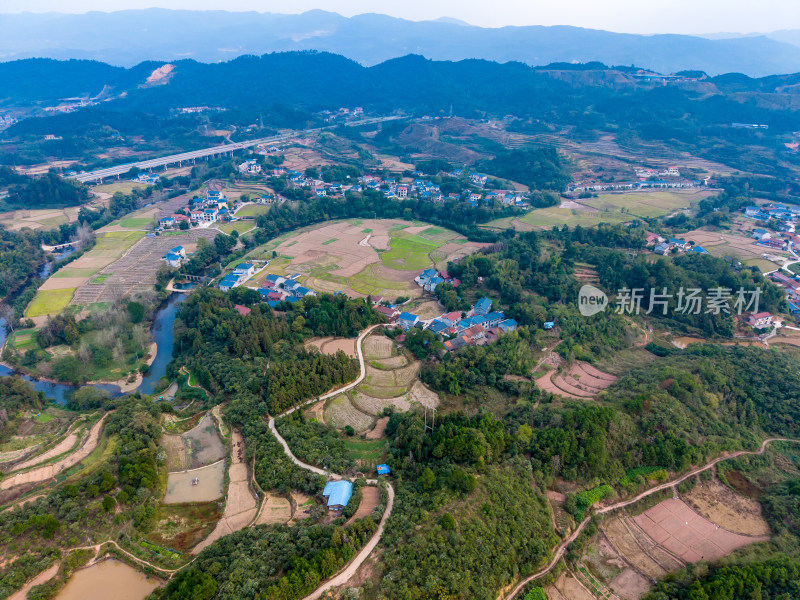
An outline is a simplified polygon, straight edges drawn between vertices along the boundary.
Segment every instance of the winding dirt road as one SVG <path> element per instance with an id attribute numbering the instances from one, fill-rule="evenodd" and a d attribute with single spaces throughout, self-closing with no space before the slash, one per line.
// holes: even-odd
<path id="1" fill-rule="evenodd" d="M 315 600 L 321 597 L 324 592 L 331 588 L 343 585 L 353 577 L 359 568 L 372 552 L 380 541 L 384 530 L 385 524 L 392 512 L 394 500 L 394 490 L 387 480 L 387 487 L 388 499 L 386 508 L 376 531 L 370 540 L 344 568 L 332 578 L 318 587 L 315 591 L 305 597 L 304 600 Z M 285 416 L 312 402 L 323 401 L 352 389 L 363 381 L 366 375 L 366 369 L 362 345 L 364 338 L 379 325 L 373 325 L 364 330 L 356 340 L 356 351 L 360 366 L 359 376 L 352 382 L 338 389 L 318 397 L 310 399 L 278 416 Z M 293 454 L 286 441 L 277 430 L 274 417 L 270 417 L 268 425 L 270 429 L 283 448 L 285 453 L 297 466 L 334 480 L 345 479 L 343 475 L 312 466 L 301 461 Z M 366 482 L 371 485 L 378 485 L 377 479 L 371 479 Z"/>
<path id="2" fill-rule="evenodd" d="M 696 468 L 681 476 L 671 481 L 661 484 L 643 492 L 631 499 L 611 505 L 598 508 L 593 512 L 596 514 L 605 514 L 633 504 L 657 492 L 673 487 L 690 478 L 713 467 L 720 462 L 733 459 L 745 455 L 758 455 L 763 454 L 770 443 L 777 442 L 787 442 L 800 443 L 800 440 L 787 438 L 769 438 L 763 441 L 758 451 L 737 451 L 730 454 L 718 457 L 712 460 L 704 466 Z M 550 572 L 557 564 L 570 544 L 575 540 L 590 521 L 593 516 L 589 515 L 580 523 L 573 533 L 556 548 L 552 560 L 546 567 L 522 580 L 504 599 L 512 600 L 526 585 Z M 504 596 L 501 592 L 497 600 L 502 600 Z"/>

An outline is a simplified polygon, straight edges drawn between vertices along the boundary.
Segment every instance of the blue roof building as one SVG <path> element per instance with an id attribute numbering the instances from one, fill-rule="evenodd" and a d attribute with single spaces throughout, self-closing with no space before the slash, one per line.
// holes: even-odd
<path id="1" fill-rule="evenodd" d="M 514 331 L 517 328 L 518 324 L 514 319 L 507 319 L 499 324 L 498 326 L 502 331 L 506 333 Z"/>
<path id="2" fill-rule="evenodd" d="M 694 246 L 690 251 L 690 252 L 695 253 L 701 253 L 699 254 L 705 253 L 709 253 L 701 246 Z"/>
<path id="3" fill-rule="evenodd" d="M 322 495 L 327 498 L 327 507 L 331 510 L 342 510 L 348 503 L 352 495 L 352 485 L 351 481 L 342 480 L 338 481 L 331 481 L 326 483 Z"/>
<path id="4" fill-rule="evenodd" d="M 237 286 L 239 282 L 239 277 L 231 274 L 226 276 L 222 279 L 218 285 L 219 289 L 226 292 L 233 288 Z"/>
<path id="5" fill-rule="evenodd" d="M 485 315 L 489 313 L 491 309 L 492 303 L 491 299 L 487 298 L 482 298 L 477 301 L 474 310 L 474 314 L 481 315 Z"/>
<path id="6" fill-rule="evenodd" d="M 438 320 L 434 320 L 429 326 L 428 328 L 435 333 L 440 334 L 447 330 L 449 327 L 448 325 Z"/>
<path id="7" fill-rule="evenodd" d="M 398 323 L 402 329 L 407 329 L 412 327 L 416 324 L 418 320 L 418 316 L 408 312 L 402 312 L 398 319 Z"/>
<path id="8" fill-rule="evenodd" d="M 543 325 L 545 330 L 549 330 L 553 328 L 554 326 L 554 322 L 550 321 L 552 322 L 544 322 L 544 324 Z"/>
<path id="9" fill-rule="evenodd" d="M 378 475 L 387 475 L 390 473 L 390 469 L 388 465 L 386 464 L 379 464 L 381 465 L 377 465 L 376 469 Z"/>

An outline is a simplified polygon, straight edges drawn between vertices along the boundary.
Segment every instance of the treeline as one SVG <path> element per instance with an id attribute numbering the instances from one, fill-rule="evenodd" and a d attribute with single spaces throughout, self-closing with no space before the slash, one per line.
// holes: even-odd
<path id="1" fill-rule="evenodd" d="M 563 191 L 571 180 L 570 173 L 556 149 L 551 147 L 531 148 L 516 149 L 499 152 L 493 159 L 475 164 L 475 168 L 497 177 L 521 183 L 528 186 L 532 190 L 544 190 Z"/>
<path id="2" fill-rule="evenodd" d="M 344 440 L 336 430 L 314 421 L 310 421 L 305 418 L 302 411 L 298 410 L 291 414 L 276 420 L 276 426 L 280 434 L 287 442 L 295 455 L 305 462 L 333 472 L 344 473 L 351 470 L 355 465 L 345 445 Z"/>
<path id="3" fill-rule="evenodd" d="M 788 600 L 800 597 L 800 562 L 786 555 L 768 560 L 733 566 L 722 565 L 713 566 L 705 573 L 697 568 L 689 568 L 678 576 L 672 576 L 660 582 L 645 596 L 644 600 Z"/>
<path id="4" fill-rule="evenodd" d="M 28 382 L 18 377 L 8 376 L 10 377 L 0 377 L 0 442 L 5 442 L 16 430 L 19 416 L 23 411 L 40 409 L 44 403 L 44 395 L 40 392 L 36 392 Z"/>
<path id="5" fill-rule="evenodd" d="M 30 231 L 15 232 L 0 228 L 0 301 L 4 300 L 9 296 L 17 293 L 35 279 L 39 267 L 45 259 L 38 236 Z"/>
<path id="6" fill-rule="evenodd" d="M 242 599 L 265 600 L 298 600 L 315 590 L 320 583 L 332 576 L 355 555 L 373 534 L 377 526 L 373 517 L 365 517 L 345 527 L 334 525 L 306 525 L 302 521 L 291 527 L 278 527 L 272 526 L 244 529 L 222 538 L 204 550 L 190 567 L 174 576 L 167 586 L 156 590 L 150 598 L 165 600 L 237 600 Z M 254 557 L 258 557 L 258 567 L 253 566 Z"/>
<path id="7" fill-rule="evenodd" d="M 86 203 L 89 198 L 88 190 L 84 185 L 75 180 L 62 178 L 56 172 L 51 171 L 39 177 L 26 177 L 24 181 L 13 185 L 9 189 L 9 196 L 2 201 L 9 208 L 23 208 L 30 209 L 55 208 L 76 206 Z"/>
<path id="8" fill-rule="evenodd" d="M 520 214 L 518 209 L 505 207 L 497 208 L 483 206 L 475 207 L 460 201 L 449 201 L 437 203 L 416 199 L 401 200 L 389 198 L 380 190 L 365 190 L 361 192 L 348 192 L 345 198 L 315 197 L 296 203 L 286 203 L 272 206 L 270 211 L 257 217 L 257 224 L 262 231 L 255 234 L 262 237 L 260 244 L 283 232 L 327 220 L 353 218 L 383 218 L 416 219 L 452 229 L 475 241 L 490 242 L 496 241 L 498 234 L 476 226 L 497 218 Z"/>

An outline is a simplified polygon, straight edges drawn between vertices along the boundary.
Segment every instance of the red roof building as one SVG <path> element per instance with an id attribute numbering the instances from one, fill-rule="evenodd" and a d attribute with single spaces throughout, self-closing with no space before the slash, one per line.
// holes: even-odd
<path id="1" fill-rule="evenodd" d="M 235 305 L 234 309 L 235 308 L 239 314 L 244 315 L 248 315 L 251 313 L 251 309 L 245 306 L 241 305 Z"/>

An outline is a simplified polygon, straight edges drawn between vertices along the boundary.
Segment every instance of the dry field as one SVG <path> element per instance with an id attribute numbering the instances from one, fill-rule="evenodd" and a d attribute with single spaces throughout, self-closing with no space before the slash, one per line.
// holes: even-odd
<path id="1" fill-rule="evenodd" d="M 236 431 L 232 431 L 232 439 L 231 462 L 229 469 L 229 483 L 224 514 L 211 534 L 191 550 L 193 555 L 199 554 L 206 547 L 218 539 L 248 526 L 256 516 L 257 508 L 256 499 L 249 486 L 249 478 L 247 466 L 244 462 L 244 443 L 240 434 Z"/>
<path id="2" fill-rule="evenodd" d="M 757 245 L 754 240 L 748 237 L 744 233 L 714 232 L 698 229 L 686 233 L 681 236 L 685 240 L 692 241 L 706 249 L 712 255 L 718 257 L 731 256 L 743 261 L 763 260 L 761 255 L 769 254 L 781 257 L 790 258 L 789 253 Z M 765 270 L 773 270 L 776 266 Z"/>
<path id="3" fill-rule="evenodd" d="M 342 429 L 349 425 L 357 432 L 361 432 L 370 428 L 373 423 L 373 417 L 362 412 L 353 406 L 347 394 L 342 394 L 329 401 L 325 409 L 325 423 L 330 425 L 335 428 Z"/>
<path id="4" fill-rule="evenodd" d="M 312 338 L 308 340 L 304 344 L 306 348 L 313 347 L 320 351 L 323 355 L 334 355 L 340 350 L 352 358 L 357 358 L 355 347 L 355 338 L 344 338 L 322 337 L 320 338 Z"/>
<path id="5" fill-rule="evenodd" d="M 666 499 L 633 519 L 651 539 L 675 556 L 686 562 L 696 562 L 701 560 L 712 561 L 727 555 L 739 548 L 748 544 L 769 539 L 769 536 L 746 536 L 728 531 L 698 514 L 682 501 L 677 499 Z"/>
<path id="6" fill-rule="evenodd" d="M 613 384 L 617 378 L 594 367 L 588 363 L 578 361 L 571 365 L 567 372 L 551 371 L 536 380 L 536 384 L 540 389 L 569 398 L 578 399 L 589 399 L 595 397 L 599 392 Z"/>
<path id="7" fill-rule="evenodd" d="M 287 523 L 291 518 L 292 514 L 291 504 L 287 499 L 281 496 L 270 494 L 264 501 L 254 524 L 257 525 L 278 523 L 283 524 Z"/>
<path id="8" fill-rule="evenodd" d="M 303 284 L 318 291 L 329 292 L 343 291 L 349 295 L 363 297 L 368 295 L 392 298 L 400 296 L 419 297 L 423 293 L 413 280 L 421 270 L 455 257 L 469 254 L 483 245 L 465 241 L 462 236 L 446 230 L 425 225 L 411 225 L 399 220 L 358 220 L 329 222 L 286 235 L 255 250 L 250 256 L 258 259 L 275 251 L 287 261 L 278 263 L 267 271 L 279 274 L 301 273 Z"/>
<path id="9" fill-rule="evenodd" d="M 365 438 L 369 440 L 381 439 L 384 435 L 385 430 L 389 420 L 389 417 L 382 417 L 377 420 L 373 429 L 369 431 L 365 434 Z"/>
<path id="10" fill-rule="evenodd" d="M 356 520 L 370 515 L 374 509 L 380 502 L 380 494 L 378 488 L 374 486 L 364 486 L 360 489 L 362 497 L 358 508 L 352 517 L 348 520 L 347 524 L 351 523 Z"/>
<path id="11" fill-rule="evenodd" d="M 161 442 L 167 452 L 166 465 L 168 472 L 179 471 L 187 469 L 196 469 L 216 462 L 225 457 L 225 448 L 220 437 L 214 421 L 207 412 L 195 427 L 180 435 L 162 435 Z"/>
<path id="12" fill-rule="evenodd" d="M 770 534 L 770 529 L 763 515 L 761 506 L 759 502 L 736 493 L 716 479 L 696 485 L 689 493 L 682 496 L 686 503 L 700 515 L 731 532 L 749 536 L 762 536 Z"/>
<path id="13" fill-rule="evenodd" d="M 595 600 L 595 597 L 587 590 L 570 574 L 564 572 L 558 578 L 554 584 L 548 587 L 545 591 L 549 600 Z"/>

